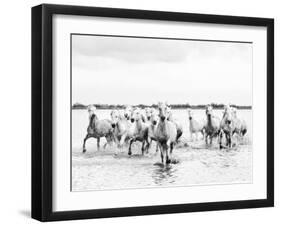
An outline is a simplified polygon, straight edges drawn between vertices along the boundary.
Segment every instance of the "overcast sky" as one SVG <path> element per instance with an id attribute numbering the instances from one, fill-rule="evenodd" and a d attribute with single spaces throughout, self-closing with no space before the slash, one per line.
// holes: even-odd
<path id="1" fill-rule="evenodd" d="M 223 103 L 229 103 L 243 105 L 252 105 L 252 44 L 246 43 L 176 40 L 118 37 L 72 35 L 72 103 L 79 102 L 85 104 L 95 103 L 108 104 L 150 104 L 162 101 L 179 104 L 188 103 L 192 104 Z"/>

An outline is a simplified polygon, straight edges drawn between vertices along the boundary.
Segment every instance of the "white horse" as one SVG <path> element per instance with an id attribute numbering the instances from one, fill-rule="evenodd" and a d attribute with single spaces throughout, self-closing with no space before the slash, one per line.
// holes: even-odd
<path id="1" fill-rule="evenodd" d="M 128 120 L 130 120 L 131 115 L 133 111 L 133 110 L 132 106 L 126 106 L 126 108 L 124 110 L 124 117 Z"/>
<path id="2" fill-rule="evenodd" d="M 132 154 L 131 149 L 132 144 L 136 141 L 140 141 L 142 144 L 142 149 L 141 147 L 142 153 L 143 155 L 145 150 L 148 146 L 148 126 L 143 120 L 143 115 L 140 109 L 138 108 L 137 108 L 132 112 L 131 119 L 132 124 L 131 131 L 132 136 L 130 138 L 129 148 L 128 155 L 130 155 Z"/>
<path id="3" fill-rule="evenodd" d="M 129 140 L 129 139 L 132 135 L 131 134 L 131 130 L 132 124 L 130 119 L 129 119 L 131 114 L 128 115 L 124 114 L 117 110 L 112 110 L 110 115 L 111 115 L 112 124 L 114 139 L 119 148 L 123 147 L 124 143 Z"/>
<path id="4" fill-rule="evenodd" d="M 181 124 L 173 117 L 173 115 L 171 107 L 166 104 L 168 103 L 165 103 L 166 107 L 167 116 L 167 120 L 168 120 L 175 123 L 177 131 L 177 135 L 176 139 L 177 143 L 179 139 L 182 135 L 183 133 L 183 128 Z"/>
<path id="5" fill-rule="evenodd" d="M 226 145 L 226 147 L 232 148 L 232 137 L 235 127 L 233 120 L 233 116 L 231 107 L 228 104 L 224 109 L 223 117 L 220 123 L 220 127 L 219 142 L 220 148 L 223 148 L 222 142 L 222 138 L 224 134 L 225 135 Z"/>
<path id="6" fill-rule="evenodd" d="M 235 133 L 239 135 L 241 137 L 239 138 L 243 138 L 247 132 L 247 124 L 245 120 L 238 117 L 237 113 L 237 109 L 238 108 L 232 107 L 232 111 L 233 119 L 235 127 L 233 133 Z"/>
<path id="7" fill-rule="evenodd" d="M 189 126 L 190 138 L 192 142 L 193 140 L 193 134 L 195 134 L 196 138 L 197 141 L 198 139 L 198 133 L 201 133 L 204 140 L 204 134 L 206 122 L 204 120 L 198 121 L 194 118 L 193 112 L 189 109 L 188 111 L 189 119 Z"/>
<path id="8" fill-rule="evenodd" d="M 143 110 L 145 111 L 145 116 L 144 114 L 145 118 L 146 123 L 147 122 L 151 121 L 152 114 L 156 113 L 155 112 L 155 109 L 153 108 L 147 107 Z"/>
<path id="9" fill-rule="evenodd" d="M 113 138 L 113 130 L 111 125 L 112 123 L 111 121 L 107 119 L 99 120 L 96 114 L 96 109 L 94 105 L 90 105 L 88 106 L 89 120 L 89 124 L 87 130 L 87 134 L 83 142 L 83 153 L 86 152 L 86 147 L 85 147 L 87 139 L 91 138 L 92 137 L 97 139 L 97 148 L 99 151 L 100 147 L 100 138 L 105 137 L 107 142 L 106 144 L 105 142 L 104 148 L 105 148 L 107 144 L 112 142 Z"/>
<path id="10" fill-rule="evenodd" d="M 213 114 L 213 110 L 212 106 L 208 105 L 206 108 L 206 117 L 205 134 L 205 141 L 207 146 L 208 144 L 208 137 L 209 139 L 209 143 L 211 146 L 213 138 L 219 135 L 220 127 L 220 121 L 218 117 Z"/>
<path id="11" fill-rule="evenodd" d="M 157 126 L 156 133 L 156 137 L 161 153 L 161 159 L 162 163 L 170 164 L 171 160 L 170 155 L 172 154 L 173 148 L 177 140 L 177 128 L 175 123 L 171 121 L 168 120 L 169 115 L 169 111 L 168 106 L 162 103 L 159 103 L 158 107 L 159 111 L 159 115 L 160 119 Z M 165 158 L 165 163 L 164 161 Z"/>
<path id="12" fill-rule="evenodd" d="M 157 111 L 155 109 L 151 109 L 147 123 L 148 123 L 148 145 L 147 149 L 148 151 L 152 143 L 152 141 L 155 141 L 156 143 L 156 152 L 158 152 L 158 145 L 156 137 L 156 131 L 159 120 L 159 117 Z"/>
<path id="13" fill-rule="evenodd" d="M 232 138 L 234 134 L 236 134 L 240 137 L 238 138 L 243 138 L 247 131 L 247 126 L 245 120 L 238 118 L 237 113 L 237 109 L 234 107 L 230 107 L 230 105 L 226 105 L 228 106 L 225 106 L 224 111 L 223 118 L 221 122 L 220 144 L 220 148 L 223 148 L 222 142 L 222 138 L 224 134 L 225 135 L 226 141 L 226 147 L 227 147 L 231 148 L 233 144 L 232 142 Z"/>

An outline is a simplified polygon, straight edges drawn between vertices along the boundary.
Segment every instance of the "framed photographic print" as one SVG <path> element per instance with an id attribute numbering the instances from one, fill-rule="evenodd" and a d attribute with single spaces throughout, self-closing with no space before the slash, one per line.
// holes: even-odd
<path id="1" fill-rule="evenodd" d="M 41 221 L 46 221 L 142 215 L 274 206 L 274 19 L 152 11 L 43 4 L 32 8 L 32 217 Z"/>

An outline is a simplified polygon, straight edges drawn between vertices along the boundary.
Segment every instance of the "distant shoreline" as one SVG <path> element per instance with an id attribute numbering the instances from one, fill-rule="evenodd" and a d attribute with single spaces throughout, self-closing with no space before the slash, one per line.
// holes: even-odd
<path id="1" fill-rule="evenodd" d="M 169 106 L 173 109 L 198 109 L 198 110 L 202 109 L 206 109 L 206 106 L 208 105 L 198 105 L 180 104 L 170 104 Z M 121 109 L 125 109 L 126 107 L 126 105 L 114 105 L 108 104 L 110 105 L 96 104 L 92 104 L 99 110 L 106 110 Z M 73 104 L 72 109 L 73 110 L 83 110 L 87 109 L 88 105 L 84 105 L 79 103 Z M 157 108 L 157 105 L 153 104 L 154 105 L 149 105 L 139 104 L 137 105 L 130 105 L 133 107 L 146 108 L 148 107 L 153 108 Z M 252 106 L 248 106 L 234 105 L 233 103 L 232 107 L 236 107 L 237 109 L 246 110 L 251 110 L 252 108 Z M 222 104 L 212 104 L 210 105 L 214 108 L 212 109 L 219 109 L 219 110 L 224 108 L 224 105 Z"/>

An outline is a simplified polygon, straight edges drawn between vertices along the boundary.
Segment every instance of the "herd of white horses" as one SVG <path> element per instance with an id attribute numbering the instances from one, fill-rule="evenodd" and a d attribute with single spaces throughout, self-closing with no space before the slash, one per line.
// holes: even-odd
<path id="1" fill-rule="evenodd" d="M 100 148 L 100 138 L 105 137 L 107 142 L 103 145 L 105 149 L 107 145 L 117 144 L 118 148 L 122 148 L 125 144 L 129 145 L 128 154 L 132 154 L 131 148 L 133 143 L 137 141 L 142 142 L 141 150 L 143 154 L 149 150 L 152 142 L 156 142 L 156 153 L 160 149 L 161 160 L 163 164 L 167 164 L 171 163 L 171 156 L 174 147 L 183 133 L 183 127 L 173 116 L 173 112 L 170 106 L 165 103 L 159 103 L 157 108 L 148 108 L 142 109 L 129 106 L 121 110 L 112 110 L 110 114 L 110 119 L 98 119 L 96 107 L 93 105 L 88 105 L 89 123 L 86 136 L 83 143 L 83 152 L 87 152 L 85 145 L 88 138 L 96 138 L 98 151 Z M 191 139 L 195 135 L 198 140 L 198 134 L 201 133 L 203 138 L 208 146 L 212 145 L 213 138 L 217 138 L 218 142 L 220 148 L 231 148 L 233 144 L 232 139 L 235 134 L 241 138 L 243 138 L 247 131 L 247 126 L 245 121 L 237 116 L 237 109 L 228 105 L 224 106 L 223 115 L 221 119 L 214 114 L 212 106 L 208 105 L 205 111 L 205 119 L 199 120 L 195 119 L 192 111 L 188 109 L 189 128 Z"/>

